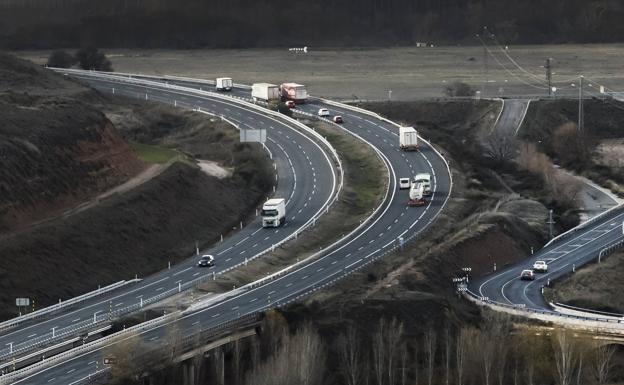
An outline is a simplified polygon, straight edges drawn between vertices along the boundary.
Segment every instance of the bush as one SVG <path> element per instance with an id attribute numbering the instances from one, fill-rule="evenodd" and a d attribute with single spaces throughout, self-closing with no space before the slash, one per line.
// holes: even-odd
<path id="1" fill-rule="evenodd" d="M 73 66 L 77 61 L 75 57 L 69 53 L 65 51 L 61 50 L 54 50 L 50 55 L 47 62 L 47 67 L 64 68 L 69 68 Z"/>
<path id="2" fill-rule="evenodd" d="M 447 86 L 444 91 L 447 96 L 452 97 L 471 97 L 475 95 L 475 90 L 469 85 L 463 82 L 456 81 Z"/>
<path id="3" fill-rule="evenodd" d="M 79 64 L 80 68 L 87 70 L 108 71 L 113 71 L 113 69 L 110 61 L 106 58 L 105 54 L 94 47 L 86 47 L 88 48 L 83 48 L 77 51 L 76 58 Z"/>

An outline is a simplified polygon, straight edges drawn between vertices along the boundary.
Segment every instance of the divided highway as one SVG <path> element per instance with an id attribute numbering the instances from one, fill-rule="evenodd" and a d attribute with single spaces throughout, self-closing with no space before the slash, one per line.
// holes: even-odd
<path id="1" fill-rule="evenodd" d="M 597 259 L 601 250 L 624 239 L 622 226 L 624 219 L 624 210 L 619 209 L 614 210 L 583 225 L 576 231 L 570 233 L 547 246 L 529 258 L 482 278 L 474 280 L 469 284 L 469 290 L 484 300 L 534 309 L 551 310 L 542 295 L 542 286 L 547 286 L 549 282 L 572 271 L 586 263 Z M 537 260 L 547 261 L 548 267 L 548 273 L 536 273 L 535 281 L 523 281 L 519 279 L 522 269 L 531 269 L 533 264 Z"/>
<path id="2" fill-rule="evenodd" d="M 114 85 L 116 94 L 134 96 L 139 93 L 149 92 L 149 99 L 173 105 L 175 99 L 179 105 L 197 108 L 219 115 L 226 115 L 230 120 L 243 127 L 268 129 L 266 147 L 275 162 L 276 174 L 276 189 L 274 196 L 287 198 L 287 221 L 285 226 L 275 229 L 262 229 L 259 217 L 239 228 L 230 236 L 201 253 L 215 255 L 215 266 L 210 268 L 196 267 L 197 257 L 191 257 L 179 264 L 144 279 L 140 283 L 122 288 L 60 311 L 48 319 L 27 322 L 0 334 L 0 370 L 11 366 L 13 356 L 26 353 L 61 340 L 76 337 L 88 331 L 100 329 L 110 324 L 109 319 L 177 294 L 181 290 L 233 268 L 292 237 L 314 218 L 324 213 L 328 206 L 335 198 L 341 185 L 341 171 L 336 168 L 337 160 L 332 158 L 332 152 L 320 145 L 317 140 L 286 119 L 271 116 L 237 102 L 155 87 L 148 88 L 129 84 L 112 84 L 106 80 L 84 75 L 82 79 L 97 88 L 108 90 Z"/>
<path id="3" fill-rule="evenodd" d="M 406 241 L 426 230 L 442 211 L 450 195 L 452 184 L 450 172 L 444 159 L 428 143 L 421 141 L 421 149 L 416 152 L 403 152 L 398 149 L 398 127 L 374 114 L 319 100 L 314 100 L 300 107 L 304 112 L 312 112 L 321 107 L 327 108 L 344 117 L 344 124 L 335 128 L 345 130 L 375 149 L 388 169 L 388 189 L 383 202 L 360 228 L 344 237 L 340 242 L 320 252 L 317 258 L 302 263 L 289 271 L 272 279 L 232 292 L 230 296 L 202 309 L 187 314 L 173 321 L 185 336 L 243 316 L 287 304 L 329 285 L 395 250 L 399 245 L 400 239 Z M 36 370 L 17 383 L 50 384 L 75 384 L 88 382 L 90 376 L 102 369 L 102 348 L 98 347 L 68 358 L 59 363 Z M 432 195 L 427 205 L 420 207 L 407 207 L 408 191 L 398 189 L 398 178 L 411 176 L 425 171 L 432 175 Z M 155 347 L 163 343 L 167 325 L 158 325 L 141 332 L 143 340 Z M 195 106 L 201 104 L 209 112 L 214 105 L 204 102 L 206 95 L 188 93 L 185 102 Z M 113 86 L 107 79 L 88 81 L 103 90 Z M 308 165 L 308 174 L 319 178 L 323 176 L 318 166 Z M 163 97 L 167 91 L 162 89 L 154 90 L 149 86 L 151 99 Z M 140 92 L 141 85 L 134 84 L 122 87 L 134 92 Z M 234 110 L 230 107 L 231 111 L 225 111 L 226 117 L 237 119 Z M 313 180 L 306 188 L 320 187 L 321 182 Z M 245 242 L 239 250 L 243 251 L 252 246 L 251 242 Z"/>

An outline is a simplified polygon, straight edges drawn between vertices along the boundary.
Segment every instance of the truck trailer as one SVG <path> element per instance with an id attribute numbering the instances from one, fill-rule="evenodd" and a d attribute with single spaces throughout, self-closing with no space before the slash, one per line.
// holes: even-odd
<path id="1" fill-rule="evenodd" d="M 231 91 L 233 84 L 232 78 L 226 77 L 222 77 L 220 78 L 216 78 L 215 85 L 216 83 L 216 90 L 219 91 Z"/>
<path id="2" fill-rule="evenodd" d="M 268 103 L 272 101 L 278 101 L 280 98 L 280 93 L 279 86 L 274 84 L 266 83 L 256 83 L 252 85 L 252 93 L 251 93 L 254 103 L 260 100 Z"/>
<path id="3" fill-rule="evenodd" d="M 294 83 L 283 83 L 280 87 L 281 97 L 283 101 L 291 100 L 298 104 L 306 103 L 307 97 L 307 90 L 305 85 Z"/>
<path id="4" fill-rule="evenodd" d="M 413 207 L 422 206 L 426 204 L 426 201 L 424 197 L 424 188 L 423 184 L 419 183 L 412 183 L 409 193 L 409 197 L 408 206 Z"/>
<path id="5" fill-rule="evenodd" d="M 423 193 L 426 197 L 432 195 L 431 184 L 431 174 L 427 173 L 419 173 L 414 176 L 414 182 L 417 183 L 421 183 L 423 186 Z"/>
<path id="6" fill-rule="evenodd" d="M 400 127 L 399 129 L 400 149 L 406 151 L 413 151 L 418 149 L 418 138 L 417 131 L 412 127 Z"/>
<path id="7" fill-rule="evenodd" d="M 266 201 L 263 206 L 261 214 L 262 218 L 262 227 L 266 228 L 271 227 L 278 227 L 284 224 L 286 220 L 285 205 L 285 199 L 281 198 L 274 198 Z"/>

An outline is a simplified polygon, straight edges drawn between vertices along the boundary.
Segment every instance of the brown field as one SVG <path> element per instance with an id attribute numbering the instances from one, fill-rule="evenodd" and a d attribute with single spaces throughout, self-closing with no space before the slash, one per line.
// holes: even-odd
<path id="1" fill-rule="evenodd" d="M 511 95 L 542 95 L 546 93 L 545 84 L 514 66 L 496 46 L 490 48 L 496 58 L 487 57 L 487 84 L 485 73 L 484 48 L 475 46 L 423 48 L 410 47 L 367 49 L 324 49 L 311 47 L 307 54 L 290 52 L 286 49 L 178 50 L 145 50 L 111 49 L 106 51 L 116 71 L 150 74 L 172 74 L 213 79 L 218 76 L 230 76 L 240 83 L 293 81 L 306 84 L 313 95 L 344 99 L 384 100 L 388 98 L 388 91 L 392 89 L 392 98 L 403 100 L 442 96 L 444 87 L 454 81 L 463 81 L 483 90 L 486 96 Z M 624 55 L 624 45 L 613 45 L 564 45 L 510 46 L 507 52 L 524 70 L 544 80 L 545 75 L 544 65 L 547 58 L 554 58 L 553 79 L 562 94 L 578 95 L 577 88 L 570 85 L 580 73 L 615 90 L 624 89 L 624 69 L 621 59 Z M 49 51 L 19 51 L 18 55 L 42 64 L 46 61 Z"/>

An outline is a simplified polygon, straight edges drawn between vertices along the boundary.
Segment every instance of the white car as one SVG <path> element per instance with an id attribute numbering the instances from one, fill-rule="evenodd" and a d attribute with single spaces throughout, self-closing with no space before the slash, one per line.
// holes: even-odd
<path id="1" fill-rule="evenodd" d="M 329 110 L 325 108 L 322 108 L 318 110 L 318 116 L 325 117 L 331 116 Z"/>
<path id="2" fill-rule="evenodd" d="M 548 267 L 545 261 L 536 261 L 533 265 L 533 271 L 538 272 L 546 273 L 548 271 Z"/>
<path id="3" fill-rule="evenodd" d="M 410 182 L 410 178 L 400 178 L 399 181 L 399 189 L 408 189 L 411 187 Z"/>

